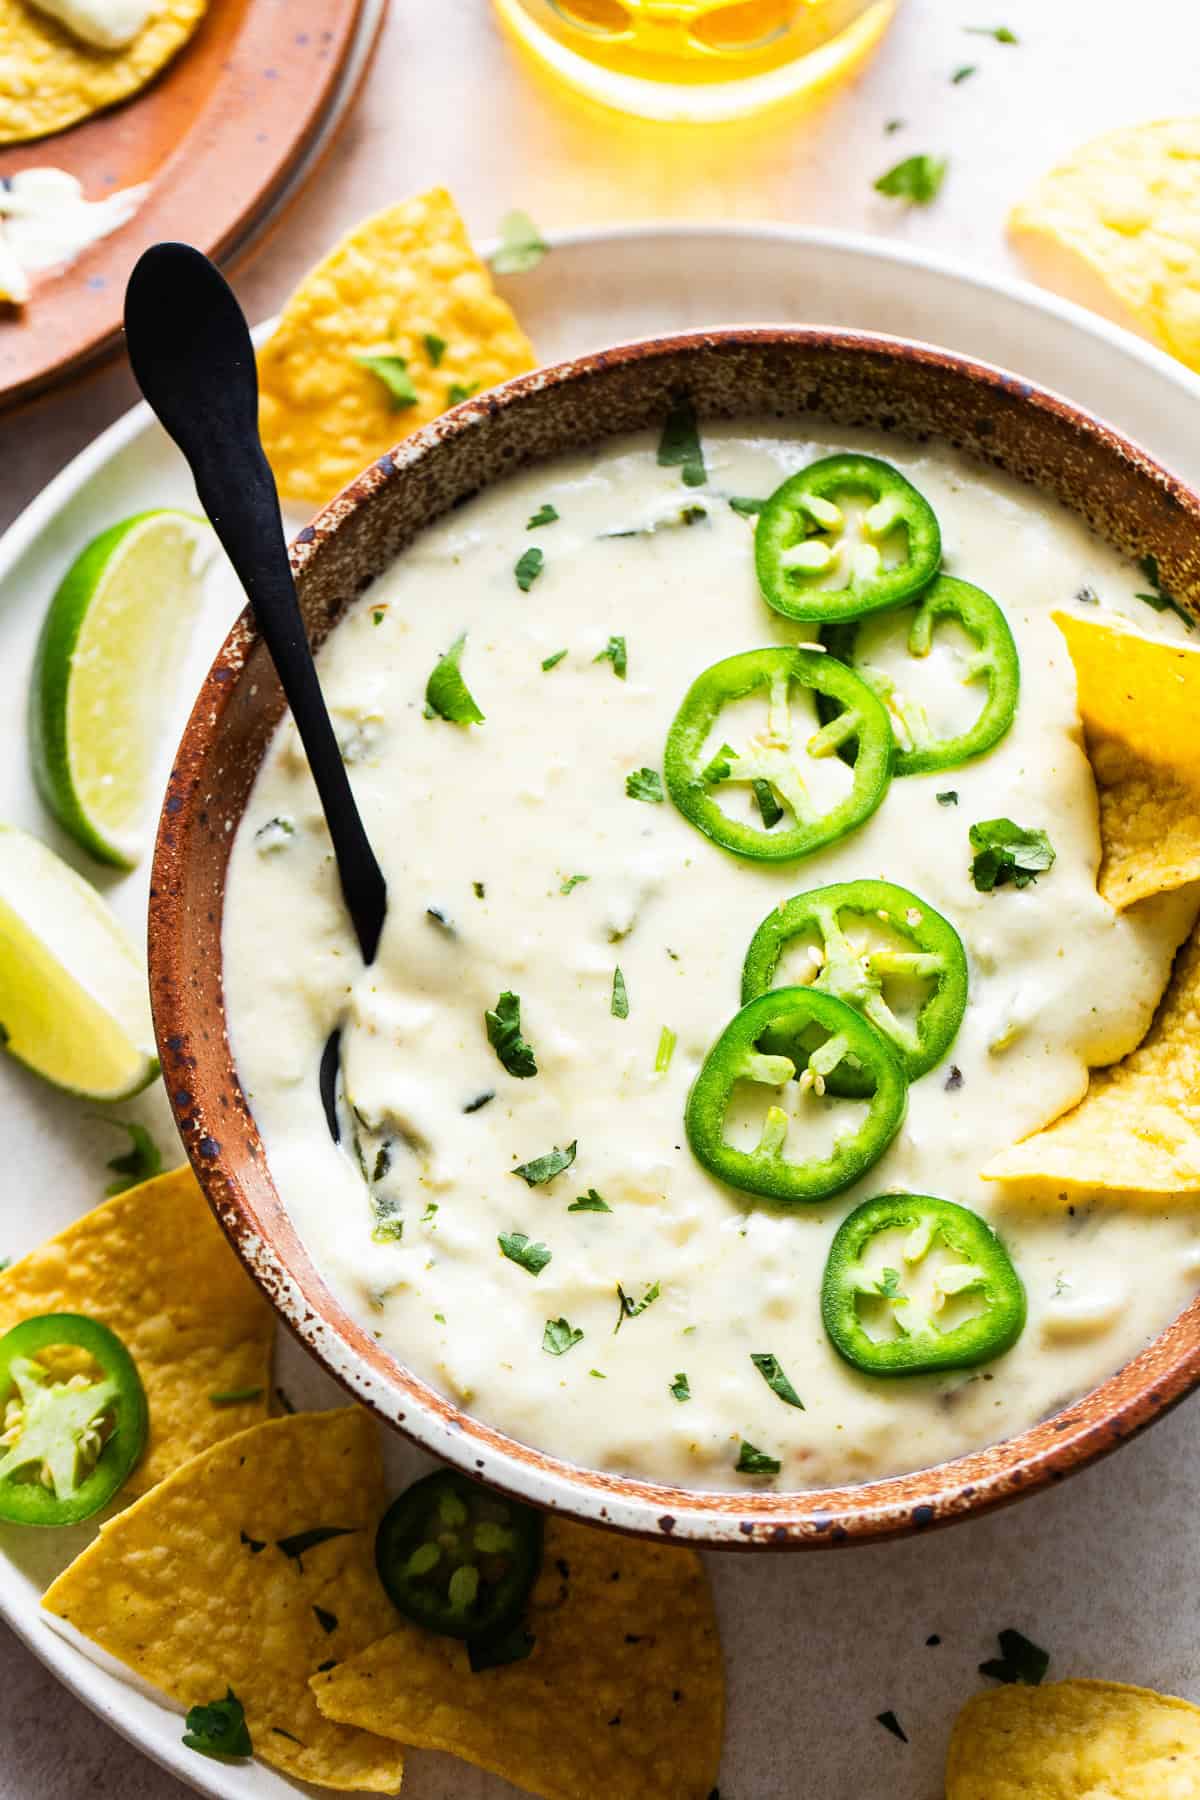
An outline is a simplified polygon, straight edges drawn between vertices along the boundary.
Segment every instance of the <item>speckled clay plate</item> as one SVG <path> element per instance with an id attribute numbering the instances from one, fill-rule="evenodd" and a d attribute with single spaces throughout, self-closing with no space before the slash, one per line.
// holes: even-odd
<path id="1" fill-rule="evenodd" d="M 890 1800 L 923 1800 L 937 1791 L 949 1721 L 1000 1627 L 1016 1625 L 1053 1650 L 1053 1673 L 1106 1676 L 1188 1693 L 1196 1680 L 1189 1610 L 1179 1599 L 1200 1588 L 1200 1538 L 1191 1527 L 1200 1462 L 1190 1406 L 1115 1457 L 1054 1492 L 955 1532 L 820 1559 L 713 1559 L 730 1675 L 730 1713 L 722 1791 L 735 1800 L 784 1800 L 803 1767 L 805 1790 L 826 1800 L 886 1790 Z M 1200 382 L 1136 339 L 1032 290 L 977 280 L 945 263 L 872 243 L 769 228 L 685 228 L 584 234 L 562 240 L 538 270 L 507 285 L 524 322 L 546 360 L 673 328 L 740 322 L 819 321 L 925 339 L 1024 373 L 1106 417 L 1191 482 L 1200 482 Z M 96 530 L 145 505 L 194 502 L 179 457 L 138 407 L 71 463 L 0 541 L 0 818 L 31 828 L 64 849 L 38 806 L 26 773 L 22 719 L 28 662 L 44 604 L 72 555 Z M 105 1672 L 45 1628 L 37 1597 L 71 1547 L 0 1530 L 0 1613 L 71 1690 L 134 1743 L 202 1794 L 272 1800 L 302 1791 L 257 1765 L 225 1769 L 182 1748 L 178 1716 Z M 95 1199 L 112 1134 L 8 1062 L 0 1061 L 0 1254 L 16 1254 L 75 1217 Z M 513 1789 L 438 1756 L 414 1755 L 405 1781 L 406 1800 L 503 1800 Z M 231 586 L 218 575 L 191 667 L 181 675 L 179 720 L 237 604 Z M 297 1404 L 330 1405 L 338 1393 L 290 1341 L 280 1343 L 279 1379 Z M 136 936 L 144 929 L 147 867 L 116 881 L 89 867 Z M 121 1113 L 146 1119 L 168 1143 L 167 1108 L 153 1095 Z M 875 1715 L 894 1708 L 912 1739 L 906 1747 L 882 1732 Z M 416 1470 L 418 1455 L 397 1440 L 390 1448 L 396 1477 Z"/>
<path id="2" fill-rule="evenodd" d="M 345 65 L 355 46 L 365 0 L 214 0 L 196 33 L 158 79 L 129 101 L 50 138 L 0 148 L 0 178 L 33 166 L 52 164 L 77 176 L 89 198 L 145 183 L 149 193 L 128 224 L 84 252 L 68 270 L 38 279 L 30 303 L 20 310 L 0 304 L 0 410 L 28 398 L 113 346 L 118 335 L 125 278 L 144 246 L 182 232 L 211 255 L 224 257 L 287 189 L 334 104 Z"/>

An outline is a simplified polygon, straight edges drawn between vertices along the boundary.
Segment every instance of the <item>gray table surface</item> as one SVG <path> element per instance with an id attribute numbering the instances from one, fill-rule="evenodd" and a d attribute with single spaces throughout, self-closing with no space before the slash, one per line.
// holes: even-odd
<path id="1" fill-rule="evenodd" d="M 1006 210 L 1042 169 L 1089 136 L 1117 124 L 1196 111 L 1194 72 L 1200 64 L 1200 9 L 1165 0 L 1108 0 L 987 0 L 904 0 L 896 25 L 864 75 L 806 120 L 774 120 L 684 140 L 618 122 L 595 123 L 535 83 L 509 53 L 484 0 L 396 0 L 363 102 L 318 179 L 236 281 L 251 317 L 273 312 L 302 272 L 353 219 L 436 180 L 451 186 L 477 235 L 487 235 L 508 206 L 527 206 L 545 228 L 660 218 L 768 219 L 878 233 L 955 255 L 984 272 L 1016 269 L 1001 230 Z M 854 1643 L 886 1621 L 895 1635 L 895 1678 L 885 1693 L 855 1696 L 852 1738 L 864 1716 L 904 1704 L 906 1668 L 913 1658 L 943 1657 L 948 1694 L 963 1693 L 987 1644 L 954 1632 L 955 1600 L 986 1594 L 997 1625 L 1019 1623 L 1057 1650 L 1055 1672 L 1102 1674 L 1195 1695 L 1200 1685 L 1191 1620 L 1196 1560 L 1191 1550 L 1193 1491 L 1185 1476 L 1196 1409 L 1188 1405 L 1119 1456 L 1050 1493 L 972 1526 L 887 1548 L 802 1558 L 746 1570 L 738 1594 L 763 1613 L 763 1657 L 743 1657 L 730 1672 L 730 1705 L 735 1718 L 782 1706 L 840 1722 L 854 1683 Z M 0 1625 L 0 1800 L 175 1800 L 187 1791 L 97 1721 Z M 133 397 L 128 372 L 112 364 L 0 425 L 0 528 Z M 872 194 L 871 180 L 894 159 L 917 150 L 950 155 L 951 173 L 937 206 L 903 215 Z M 729 1800 L 779 1800 L 804 1789 L 804 1773 L 766 1754 L 758 1756 L 752 1794 L 731 1770 Z M 905 1723 L 944 1738 L 947 1716 L 924 1677 L 918 1710 Z M 814 1800 L 846 1800 L 863 1792 L 860 1755 L 847 1751 L 843 1782 Z M 1015 49 L 962 35 L 965 25 L 1008 23 L 1023 40 Z M 449 1788 L 415 1763 L 405 1793 L 473 1792 L 471 1775 Z M 848 1561 L 870 1557 L 873 1581 L 848 1580 Z M 887 1789 L 885 1754 L 901 1748 L 886 1738 L 877 1748 L 880 1793 Z M 979 64 L 979 74 L 957 87 L 948 77 L 963 62 Z M 786 1668 L 770 1649 L 784 1637 L 796 1647 Z M 892 116 L 907 120 L 905 131 L 885 139 L 881 125 Z"/>

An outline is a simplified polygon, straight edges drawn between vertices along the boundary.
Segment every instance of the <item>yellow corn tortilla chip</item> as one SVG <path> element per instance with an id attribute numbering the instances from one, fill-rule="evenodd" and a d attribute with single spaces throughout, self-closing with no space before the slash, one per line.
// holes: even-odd
<path id="1" fill-rule="evenodd" d="M 1098 791 L 1103 854 L 1097 887 L 1119 911 L 1149 896 L 1200 880 L 1200 735 L 1194 725 L 1200 713 L 1200 650 L 1142 637 L 1122 623 L 1102 624 L 1057 611 L 1053 616 L 1063 633 L 1076 671 L 1078 705 Z"/>
<path id="2" fill-rule="evenodd" d="M 60 131 L 98 111 L 125 100 L 147 85 L 188 41 L 207 9 L 207 0 L 160 0 L 151 18 L 130 45 L 116 52 L 89 46 L 24 0 L 0 0 L 0 144 L 29 140 Z"/>
<path id="3" fill-rule="evenodd" d="M 395 1745 L 322 1716 L 307 1685 L 318 1665 L 352 1656 L 392 1626 L 395 1615 L 374 1570 L 374 1536 L 386 1499 L 376 1427 L 359 1407 L 290 1416 L 256 1425 L 192 1460 L 111 1522 L 46 1592 L 42 1605 L 185 1708 L 223 1698 L 230 1687 L 242 1703 L 255 1754 L 288 1775 L 340 1790 L 394 1794 L 400 1790 L 404 1760 Z M 331 1535 L 304 1545 L 323 1529 Z"/>
<path id="4" fill-rule="evenodd" d="M 639 1800 L 707 1800 L 717 1780 L 724 1715 L 724 1683 L 718 1630 L 708 1578 L 697 1555 L 681 1548 L 638 1542 L 551 1516 L 546 1525 L 545 1559 L 531 1599 L 528 1623 L 536 1644 L 526 1660 L 472 1674 L 464 1645 L 404 1624 L 362 1653 L 314 1679 L 311 1685 L 322 1713 L 407 1744 L 441 1750 L 495 1773 L 544 1800 L 594 1800 L 597 1795 L 635 1794 Z"/>
<path id="5" fill-rule="evenodd" d="M 144 1492 L 192 1456 L 267 1416 L 275 1315 L 237 1261 L 188 1167 L 142 1184 L 102 1204 L 0 1274 L 0 1333 L 27 1318 L 53 1312 L 81 1312 L 109 1326 L 122 1340 L 137 1364 L 150 1407 L 147 1450 L 121 1493 L 127 1499 Z M 224 1405 L 213 1404 L 210 1395 L 256 1389 L 255 1398 Z"/>
<path id="6" fill-rule="evenodd" d="M 1200 370 L 1200 119 L 1176 119 L 1122 128 L 1088 143 L 1044 177 L 1032 194 L 1011 212 L 1008 226 L 1013 240 L 1042 282 L 1150 339 L 1194 369 Z"/>
<path id="7" fill-rule="evenodd" d="M 984 1179 L 1047 1185 L 1061 1193 L 1089 1190 L 1160 1195 L 1200 1193 L 1200 932 L 1194 932 L 1177 954 L 1169 985 L 1148 1032 L 1139 1047 L 1111 1068 L 1092 1070 L 1084 1099 L 1052 1124 L 994 1158 L 980 1171 Z"/>
<path id="8" fill-rule="evenodd" d="M 488 270 L 471 248 L 464 224 L 447 190 L 437 187 L 370 218 L 349 234 L 303 281 L 285 307 L 277 329 L 259 354 L 260 422 L 265 449 L 284 498 L 314 506 L 326 502 L 379 455 L 453 404 L 452 389 L 484 390 L 536 365 L 533 351 L 507 303 L 494 290 Z M 399 406 L 384 381 L 356 358 L 365 354 L 402 357 L 417 400 Z"/>
<path id="9" fill-rule="evenodd" d="M 1073 1680 L 1033 1687 L 1012 1684 L 974 1696 L 959 1713 L 947 1755 L 945 1800 L 1193 1800 L 1200 1792 L 1200 1709 L 1186 1701 L 1141 1688 L 1103 1681 Z"/>

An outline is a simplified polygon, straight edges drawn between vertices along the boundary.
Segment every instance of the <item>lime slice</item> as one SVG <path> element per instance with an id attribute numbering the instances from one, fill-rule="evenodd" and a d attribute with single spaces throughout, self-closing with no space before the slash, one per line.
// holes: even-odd
<path id="1" fill-rule="evenodd" d="M 33 775 L 44 802 L 69 835 L 101 861 L 132 868 L 141 854 L 150 775 L 155 765 L 180 659 L 201 601 L 203 567 L 213 540 L 207 523 L 181 511 L 164 509 L 140 514 L 109 528 L 86 547 L 63 579 L 50 605 L 36 653 L 30 698 L 29 733 Z"/>
<path id="2" fill-rule="evenodd" d="M 94 1100 L 121 1100 L 144 1088 L 157 1074 L 145 968 L 103 899 L 86 881 L 38 840 L 13 827 L 0 825 L 0 1041 L 14 1056 L 54 1084 Z"/>

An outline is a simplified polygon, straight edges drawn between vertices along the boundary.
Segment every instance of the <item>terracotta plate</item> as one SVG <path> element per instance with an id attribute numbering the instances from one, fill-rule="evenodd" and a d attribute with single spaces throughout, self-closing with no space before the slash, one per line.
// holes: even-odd
<path id="1" fill-rule="evenodd" d="M 127 226 L 87 250 L 66 272 L 39 280 L 29 305 L 21 311 L 0 304 L 0 409 L 27 398 L 113 345 L 119 331 L 124 280 L 141 249 L 161 238 L 182 235 L 219 258 L 278 196 L 319 130 L 354 40 L 363 0 L 240 0 L 213 0 L 196 34 L 157 80 L 130 101 L 56 136 L 0 149 L 0 178 L 38 164 L 62 167 L 82 181 L 88 198 L 149 182 L 148 198 Z"/>

